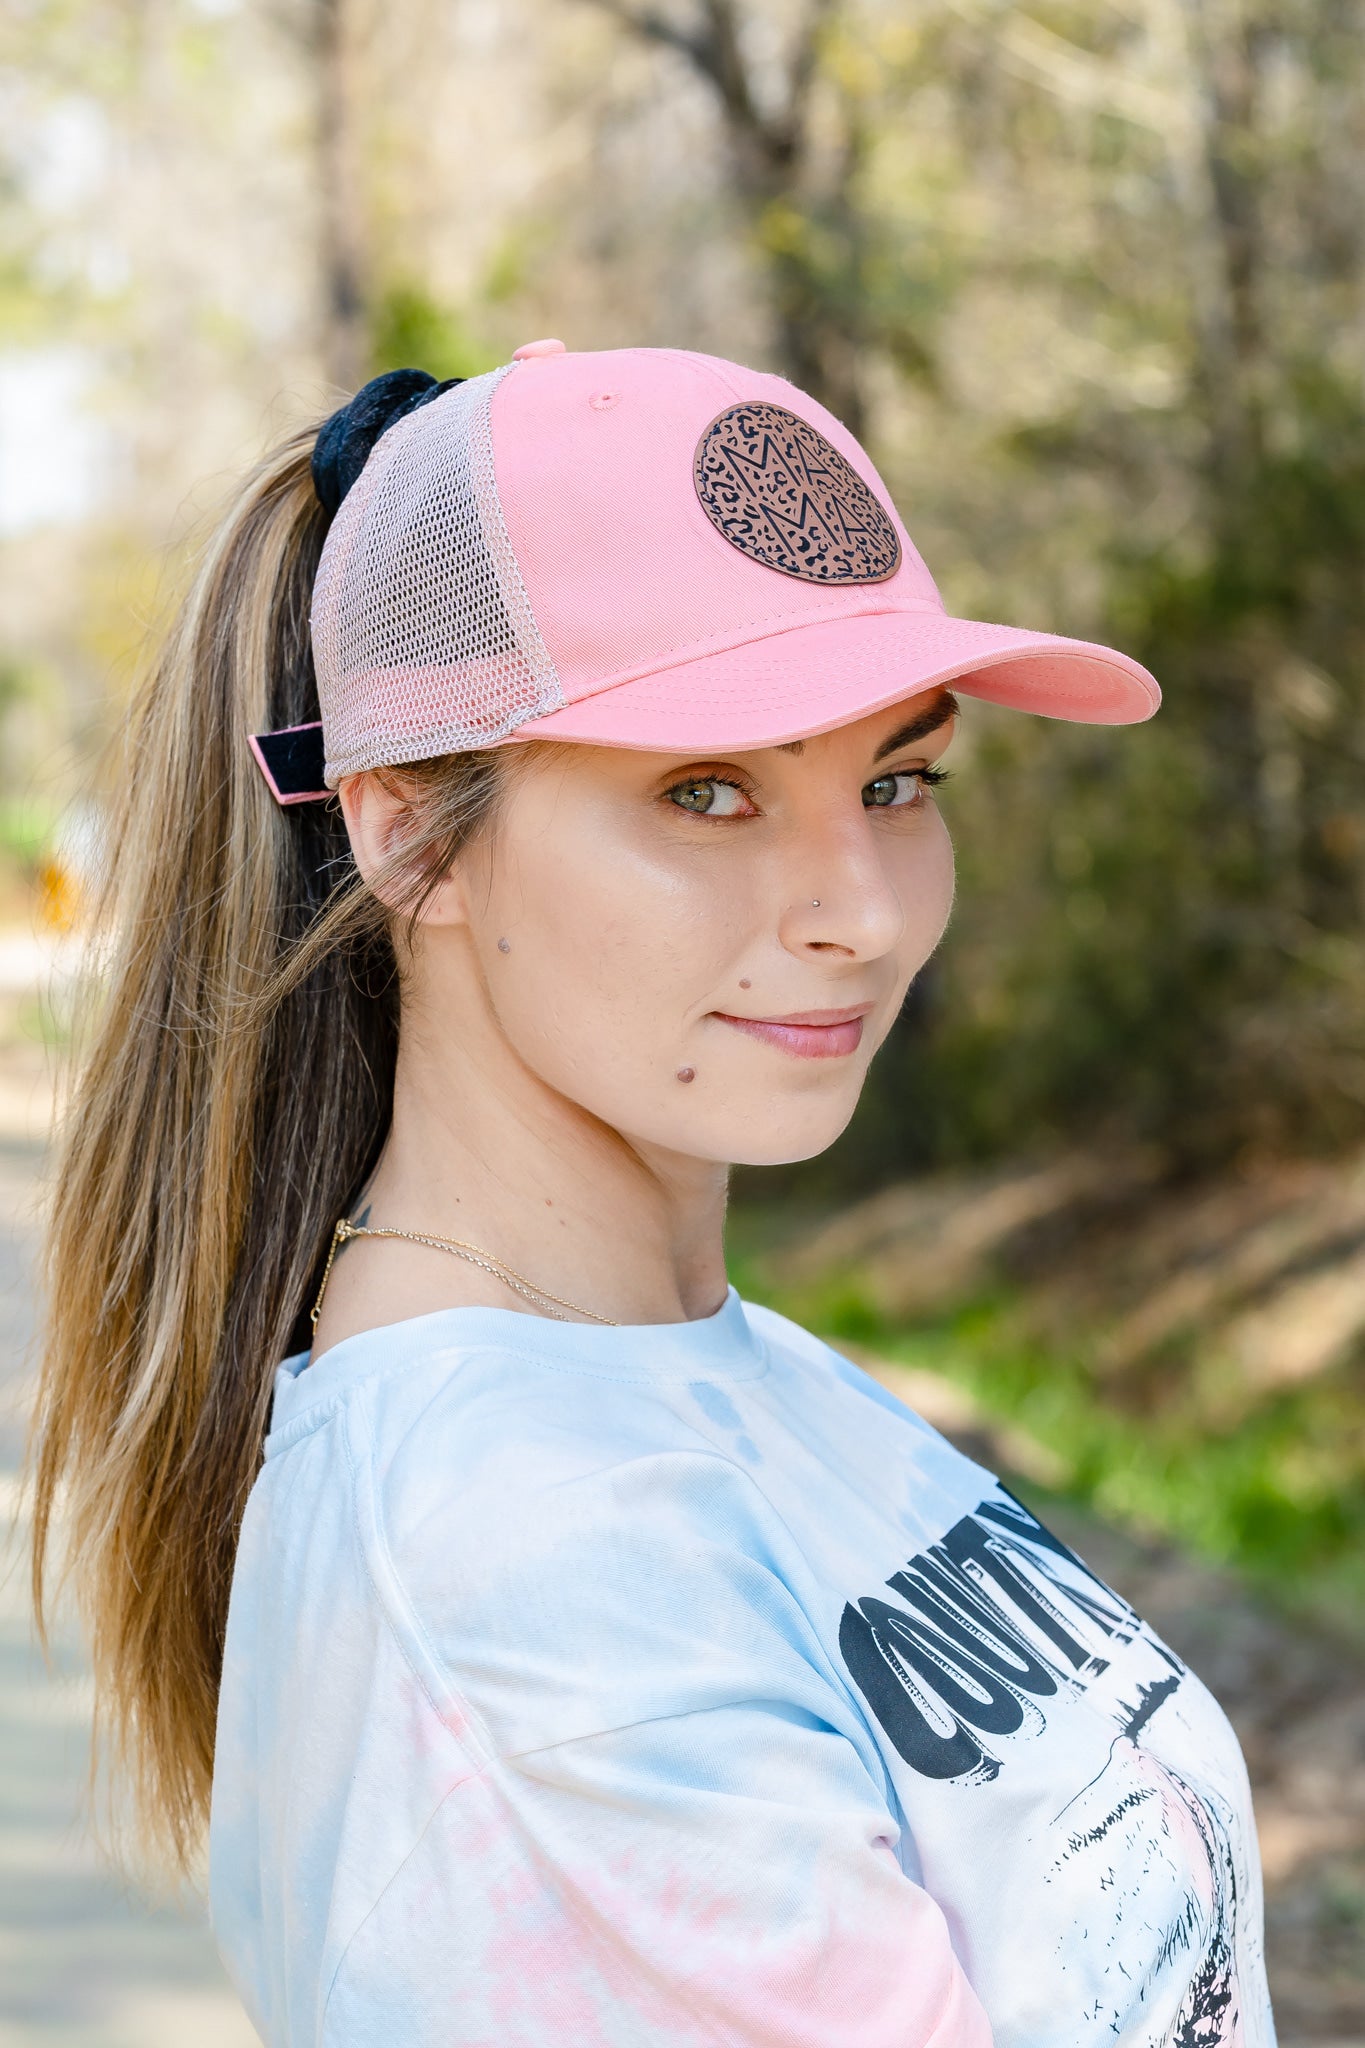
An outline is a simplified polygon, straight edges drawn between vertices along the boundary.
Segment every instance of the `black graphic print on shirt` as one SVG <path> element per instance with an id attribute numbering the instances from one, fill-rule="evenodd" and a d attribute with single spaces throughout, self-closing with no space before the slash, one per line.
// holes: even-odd
<path id="1" fill-rule="evenodd" d="M 1002 1488 L 999 1499 L 987 1500 L 887 1581 L 899 1604 L 868 1597 L 844 1609 L 839 1644 L 851 1674 L 901 1756 L 923 1776 L 988 1782 L 1001 1770 L 1000 1737 L 1042 1730 L 1043 1702 L 1065 1689 L 1080 1690 L 1107 1669 L 1115 1649 L 1128 1647 L 1144 1627 L 1136 1613 L 1091 1574 L 1078 1558 Z M 1175 1673 L 1184 1669 L 1166 1652 Z"/>
<path id="2" fill-rule="evenodd" d="M 1235 1947 L 1238 1883 L 1233 1810 L 1211 1785 L 1198 1786 L 1151 1746 L 1149 1730 L 1189 1680 L 1185 1667 L 1123 1600 L 1002 1488 L 887 1579 L 891 1600 L 868 1596 L 845 1606 L 839 1644 L 851 1676 L 898 1754 L 916 1775 L 970 1792 L 994 1785 L 1064 1703 L 1086 1697 L 1113 1729 L 1073 1797 L 1038 1829 L 1048 1889 L 1063 1910 L 1048 1917 L 1070 1933 L 1079 1919 L 1090 1928 L 1077 2018 L 1127 2040 L 1135 2009 L 1150 2015 L 1152 2048 L 1209 2048 L 1242 2040 Z M 1057 1966 L 1065 1978 L 1069 1959 L 1059 1947 Z"/>

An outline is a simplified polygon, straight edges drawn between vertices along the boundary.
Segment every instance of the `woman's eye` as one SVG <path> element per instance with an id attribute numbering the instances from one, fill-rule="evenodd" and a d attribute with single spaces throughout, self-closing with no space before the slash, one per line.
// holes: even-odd
<path id="1" fill-rule="evenodd" d="M 881 776 L 864 787 L 863 794 L 864 806 L 868 808 L 903 807 L 916 804 L 922 800 L 927 777 L 924 771 L 907 771 Z"/>
<path id="2" fill-rule="evenodd" d="M 744 792 L 736 785 L 713 778 L 699 778 L 678 783 L 667 792 L 668 799 L 679 807 L 697 814 L 716 816 L 739 816 L 747 806 Z"/>

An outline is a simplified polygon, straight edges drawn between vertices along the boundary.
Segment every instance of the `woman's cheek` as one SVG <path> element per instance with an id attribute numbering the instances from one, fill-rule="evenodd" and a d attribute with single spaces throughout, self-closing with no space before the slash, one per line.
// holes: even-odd
<path id="1" fill-rule="evenodd" d="M 924 820 L 926 830 L 917 845 L 907 849 L 909 857 L 900 887 L 906 920 L 902 972 L 907 984 L 936 950 L 950 919 L 955 894 L 955 861 L 950 835 L 940 812 L 935 807 Z"/>
<path id="2" fill-rule="evenodd" d="M 710 983 L 701 956 L 709 950 L 698 927 L 697 906 L 642 891 L 633 901 L 612 887 L 589 891 L 567 885 L 558 893 L 554 912 L 521 920 L 496 1003 L 502 1028 L 515 1050 L 543 1079 L 601 1115 L 626 1106 L 621 1096 L 655 1084 L 669 1063 L 678 1064 L 682 1037 Z"/>

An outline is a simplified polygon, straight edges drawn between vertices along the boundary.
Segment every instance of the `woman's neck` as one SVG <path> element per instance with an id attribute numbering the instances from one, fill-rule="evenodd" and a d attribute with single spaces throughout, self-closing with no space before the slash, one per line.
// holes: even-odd
<path id="1" fill-rule="evenodd" d="M 410 1012 L 404 1016 L 390 1136 L 360 1205 L 371 1227 L 420 1231 L 476 1245 L 538 1288 L 618 1323 L 689 1321 L 716 1311 L 726 1292 L 723 1233 L 727 1175 L 726 1166 L 631 1142 L 541 1080 L 481 1018 L 465 1014 L 461 1030 Z M 319 1350 L 358 1330 L 451 1305 L 528 1306 L 495 1279 L 466 1263 L 405 1243 L 358 1240 L 338 1263 L 319 1330 Z"/>

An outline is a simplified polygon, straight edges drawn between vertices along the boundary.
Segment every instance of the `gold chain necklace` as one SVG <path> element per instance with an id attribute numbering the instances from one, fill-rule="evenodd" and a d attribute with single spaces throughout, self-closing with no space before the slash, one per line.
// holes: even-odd
<path id="1" fill-rule="evenodd" d="M 523 1277 L 493 1255 L 463 1241 L 397 1229 L 361 1226 L 341 1217 L 335 1226 L 318 1292 L 309 1318 L 316 1329 L 336 1253 L 345 1242 L 359 1237 L 401 1239 L 446 1252 L 485 1271 L 555 1320 L 568 1321 L 565 1310 L 596 1324 L 619 1327 L 617 1321 L 558 1297 Z"/>

